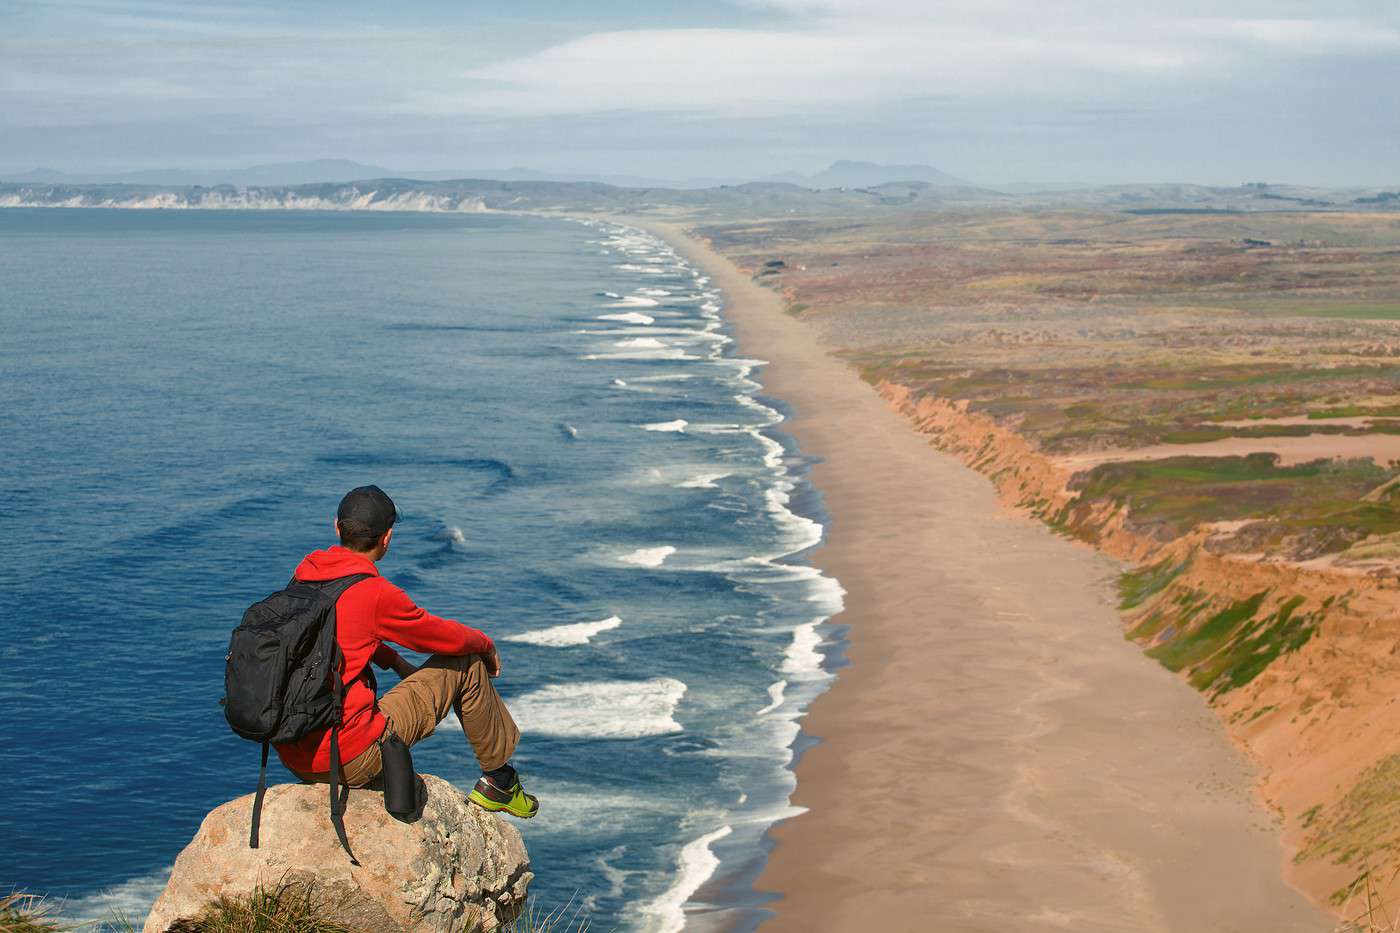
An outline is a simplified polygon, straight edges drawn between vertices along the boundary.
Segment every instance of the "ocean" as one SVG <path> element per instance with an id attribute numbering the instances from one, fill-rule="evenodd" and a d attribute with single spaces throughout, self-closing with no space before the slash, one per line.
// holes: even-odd
<path id="1" fill-rule="evenodd" d="M 505 673 L 497 683 L 525 733 L 516 761 L 542 813 L 520 827 L 532 857 L 538 906 L 583 909 L 596 930 L 750 929 L 763 919 L 765 896 L 752 890 L 772 821 L 792 814 L 790 761 L 801 712 L 829 681 L 840 586 L 802 561 L 824 532 L 820 499 L 803 479 L 808 464 L 781 431 L 782 405 L 761 395 L 757 361 L 738 356 L 723 317 L 723 295 L 658 238 L 612 223 L 494 214 L 0 209 L 0 382 L 5 456 L 0 461 L 9 554 L 0 569 L 0 707 L 7 722 L 0 801 L 0 885 L 49 894 L 67 919 L 142 918 L 207 810 L 255 788 L 258 748 L 229 732 L 219 707 L 226 640 L 246 605 L 281 587 L 304 553 L 333 543 L 332 514 L 344 490 L 371 482 L 386 489 L 405 514 L 380 570 L 429 610 L 483 629 L 500 643 Z M 479 772 L 455 725 L 415 748 L 415 765 L 468 789 Z"/>

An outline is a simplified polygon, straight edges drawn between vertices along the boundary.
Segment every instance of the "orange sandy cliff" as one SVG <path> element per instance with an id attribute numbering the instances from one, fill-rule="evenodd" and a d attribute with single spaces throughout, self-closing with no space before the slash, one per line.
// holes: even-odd
<path id="1" fill-rule="evenodd" d="M 1281 654 L 1243 688 L 1211 694 L 1211 702 L 1231 733 L 1266 770 L 1260 791 L 1285 820 L 1285 841 L 1296 855 L 1289 873 L 1293 881 L 1321 902 L 1336 901 L 1368 869 L 1384 895 L 1400 896 L 1394 877 L 1400 800 L 1389 800 L 1400 742 L 1400 587 L 1357 571 L 1316 568 L 1208 552 L 1203 545 L 1212 532 L 1206 527 L 1165 543 L 1130 530 L 1126 509 L 1099 506 L 1073 516 L 1073 532 L 1113 556 L 1140 566 L 1182 566 L 1164 587 L 1124 613 L 1129 634 L 1148 647 L 1162 643 L 1162 629 L 1151 632 L 1153 616 L 1200 619 L 1265 593 L 1249 616 L 1264 619 L 1291 603 L 1290 617 L 1315 617 L 1316 633 L 1296 651 Z M 967 403 L 940 398 L 914 398 L 907 387 L 881 381 L 875 388 L 938 447 L 992 478 L 1006 504 L 1049 521 L 1073 508 L 1079 496 L 1069 488 L 1073 476 L 1037 450 L 1034 444 L 989 417 L 969 412 Z M 1360 809 L 1387 808 L 1384 819 L 1358 819 Z"/>

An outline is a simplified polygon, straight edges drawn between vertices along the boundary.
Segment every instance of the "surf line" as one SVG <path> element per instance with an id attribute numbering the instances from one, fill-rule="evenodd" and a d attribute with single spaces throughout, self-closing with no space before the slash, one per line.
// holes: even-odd
<path id="1" fill-rule="evenodd" d="M 775 669 L 776 680 L 768 687 L 769 704 L 754 712 L 753 732 L 762 738 L 773 773 L 712 820 L 702 834 L 683 844 L 675 855 L 676 881 L 658 897 L 639 906 L 640 917 L 649 928 L 674 933 L 685 928 L 687 916 L 711 879 L 722 872 L 733 894 L 719 893 L 719 903 L 705 903 L 707 910 L 733 911 L 736 922 L 746 914 L 756 918 L 760 909 L 752 906 L 752 880 L 764 861 L 762 839 L 776 822 L 804 812 L 790 803 L 797 782 L 792 766 L 802 718 L 813 699 L 830 687 L 835 675 L 828 667 L 841 646 L 823 627 L 829 618 L 842 611 L 844 591 L 837 580 L 806 564 L 784 562 L 818 545 L 824 536 L 824 523 L 792 510 L 792 494 L 807 483 L 793 469 L 786 454 L 791 446 L 774 437 L 785 416 L 756 398 L 763 386 L 752 374 L 765 362 L 726 353 L 733 343 L 728 337 L 715 343 L 701 359 L 734 368 L 735 402 L 764 416 L 761 423 L 737 429 L 755 438 L 768 484 L 763 494 L 764 508 L 781 534 L 778 552 L 735 561 L 728 569 L 736 578 L 800 588 L 806 616 L 789 630 L 791 639 Z M 692 275 L 699 295 L 701 314 L 715 331 L 724 326 L 722 294 L 707 275 L 660 234 L 611 222 L 591 221 L 592 225 L 631 247 L 623 254 L 644 252 Z M 621 559 L 625 562 L 658 567 L 673 551 L 670 547 L 640 550 Z M 646 430 L 682 433 L 692 426 L 679 420 L 642 425 Z"/>

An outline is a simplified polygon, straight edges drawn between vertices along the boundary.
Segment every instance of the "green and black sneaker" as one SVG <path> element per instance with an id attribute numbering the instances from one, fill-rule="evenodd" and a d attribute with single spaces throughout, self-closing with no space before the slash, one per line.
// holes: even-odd
<path id="1" fill-rule="evenodd" d="M 521 819 L 529 819 L 535 816 L 539 808 L 537 798 L 524 792 L 521 784 L 517 777 L 509 789 L 503 789 L 484 774 L 477 782 L 468 796 L 469 800 L 488 811 L 495 812 L 504 812 Z"/>

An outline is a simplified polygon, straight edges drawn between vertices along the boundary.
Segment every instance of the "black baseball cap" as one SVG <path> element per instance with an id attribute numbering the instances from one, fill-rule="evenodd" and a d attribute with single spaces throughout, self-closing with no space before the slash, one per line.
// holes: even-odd
<path id="1" fill-rule="evenodd" d="M 357 536 L 378 537 L 384 534 L 402 517 L 391 498 L 375 484 L 354 488 L 342 498 L 337 511 L 337 519 L 347 531 Z"/>

